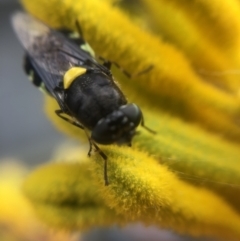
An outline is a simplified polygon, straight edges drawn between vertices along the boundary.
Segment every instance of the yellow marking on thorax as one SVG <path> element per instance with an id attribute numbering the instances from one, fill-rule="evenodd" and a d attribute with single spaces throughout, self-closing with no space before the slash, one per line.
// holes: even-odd
<path id="1" fill-rule="evenodd" d="M 64 89 L 68 89 L 69 87 L 76 78 L 86 73 L 87 69 L 86 68 L 78 67 L 72 67 L 72 68 L 68 70 L 65 74 L 63 78 L 63 85 Z"/>

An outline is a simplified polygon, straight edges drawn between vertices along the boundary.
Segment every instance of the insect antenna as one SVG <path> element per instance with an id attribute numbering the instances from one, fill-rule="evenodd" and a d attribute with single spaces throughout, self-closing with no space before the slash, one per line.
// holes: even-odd
<path id="1" fill-rule="evenodd" d="M 150 127 L 145 126 L 144 122 L 144 118 L 142 114 L 141 126 L 151 133 L 153 134 L 157 134 L 157 132 L 149 128 Z"/>

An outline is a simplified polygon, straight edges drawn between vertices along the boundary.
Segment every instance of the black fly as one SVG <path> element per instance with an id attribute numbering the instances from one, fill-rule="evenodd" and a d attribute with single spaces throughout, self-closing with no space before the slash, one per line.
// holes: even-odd
<path id="1" fill-rule="evenodd" d="M 93 147 L 101 155 L 105 162 L 104 167 L 104 175 L 105 185 L 108 185 L 107 168 L 107 157 L 95 143 L 106 145 L 115 143 L 118 144 L 126 144 L 130 146 L 137 127 L 140 123 L 144 127 L 144 122 L 142 113 L 139 107 L 133 103 L 128 104 L 124 95 L 114 80 L 110 70 L 112 64 L 106 60 L 102 65 L 97 62 L 94 56 L 94 52 L 83 38 L 79 37 L 69 36 L 70 32 L 67 30 L 57 31 L 52 29 L 33 17 L 25 13 L 18 12 L 13 15 L 12 20 L 13 26 L 18 37 L 26 52 L 25 62 L 24 67 L 29 77 L 35 85 L 39 87 L 56 99 L 59 105 L 60 109 L 55 111 L 58 116 L 68 122 L 84 130 L 88 138 L 90 146 L 88 154 L 90 156 Z"/>

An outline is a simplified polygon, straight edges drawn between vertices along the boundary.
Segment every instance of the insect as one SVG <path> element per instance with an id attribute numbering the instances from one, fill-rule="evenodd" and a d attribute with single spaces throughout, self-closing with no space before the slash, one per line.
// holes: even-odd
<path id="1" fill-rule="evenodd" d="M 66 30 L 58 31 L 52 29 L 43 23 L 26 13 L 18 12 L 13 15 L 12 20 L 13 27 L 18 37 L 26 52 L 25 62 L 24 66 L 27 73 L 34 84 L 44 90 L 56 100 L 60 109 L 55 111 L 58 116 L 64 120 L 84 130 L 88 138 L 90 147 L 88 153 L 90 157 L 93 147 L 101 155 L 104 160 L 104 175 L 105 185 L 108 185 L 107 166 L 107 157 L 96 144 L 110 145 L 108 144 L 126 144 L 130 146 L 132 139 L 136 133 L 136 128 L 140 124 L 147 129 L 152 132 L 151 130 L 144 125 L 144 121 L 142 113 L 140 109 L 136 104 L 127 102 L 126 98 L 115 81 L 110 70 L 111 66 L 111 62 L 105 60 L 102 65 L 96 61 L 93 51 L 83 37 L 69 38 L 70 31 Z"/>

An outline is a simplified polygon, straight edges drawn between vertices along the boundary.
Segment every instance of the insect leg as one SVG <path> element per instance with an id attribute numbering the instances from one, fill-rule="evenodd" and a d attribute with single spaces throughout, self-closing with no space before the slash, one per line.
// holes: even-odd
<path id="1" fill-rule="evenodd" d="M 108 69 L 110 70 L 112 65 L 112 62 L 106 60 L 103 62 L 103 66 L 104 66 Z"/>
<path id="2" fill-rule="evenodd" d="M 99 58 L 99 60 L 103 61 L 102 65 L 106 67 L 106 68 L 110 70 L 113 62 L 110 61 L 105 59 L 106 58 L 100 57 L 102 56 L 97 57 Z M 119 66 L 118 66 L 119 68 L 121 67 Z"/>
<path id="3" fill-rule="evenodd" d="M 132 75 L 129 73 L 118 64 L 116 62 L 112 62 L 108 60 L 107 60 L 100 56 L 99 59 L 103 61 L 103 65 L 110 70 L 112 65 L 113 64 L 123 72 L 127 77 L 131 79 L 131 78 L 139 76 L 146 73 L 152 69 L 153 67 L 153 65 L 148 66 L 147 68 L 137 73 Z"/>
<path id="4" fill-rule="evenodd" d="M 153 65 L 149 65 L 148 67 L 139 72 L 132 76 L 133 77 L 139 76 L 143 74 L 145 74 L 153 69 L 154 66 Z"/>
<path id="5" fill-rule="evenodd" d="M 114 62 L 112 62 L 115 66 L 121 70 L 127 77 L 131 79 L 139 76 L 146 73 L 152 69 L 153 67 L 153 65 L 148 66 L 146 69 L 144 69 L 141 71 L 135 74 L 131 74 L 129 73 L 116 63 Z"/>
<path id="6" fill-rule="evenodd" d="M 93 146 L 94 144 L 95 149 L 101 156 L 104 160 L 104 176 L 105 186 L 108 186 L 109 184 L 107 170 L 107 157 L 96 144 L 97 143 L 92 142 Z"/>
<path id="7" fill-rule="evenodd" d="M 86 130 L 84 128 L 87 137 L 89 141 L 90 148 L 89 149 L 88 156 L 91 156 L 92 148 L 92 146 L 94 146 L 96 153 L 97 151 L 104 160 L 104 176 L 105 186 L 108 186 L 109 184 L 107 170 L 107 157 L 104 153 L 98 146 L 89 136 Z"/>
<path id="8" fill-rule="evenodd" d="M 111 63 L 113 64 L 124 73 L 127 77 L 131 79 L 133 76 L 124 69 L 118 64 L 114 62 Z"/>
<path id="9" fill-rule="evenodd" d="M 109 186 L 107 171 L 107 157 L 104 153 L 97 145 L 89 136 L 84 127 L 77 122 L 64 116 L 61 115 L 65 113 L 61 110 L 55 110 L 55 112 L 59 117 L 75 126 L 76 126 L 84 130 L 85 130 L 85 132 L 89 141 L 89 145 L 90 145 L 88 153 L 88 156 L 91 156 L 92 148 L 92 146 L 94 146 L 96 153 L 97 151 L 104 160 L 104 178 L 106 187 L 108 184 Z"/>
<path id="10" fill-rule="evenodd" d="M 84 126 L 81 125 L 77 122 L 64 116 L 61 115 L 63 114 L 67 114 L 65 113 L 61 110 L 55 110 L 55 112 L 59 117 L 73 125 L 78 127 L 84 130 L 86 134 L 89 141 L 90 147 L 89 151 L 88 152 L 88 156 L 91 156 L 92 148 L 93 145 L 95 147 L 95 151 L 96 151 L 101 155 L 104 160 L 107 160 L 107 156 L 104 153 L 97 145 L 89 136 L 84 127 Z"/>
<path id="11" fill-rule="evenodd" d="M 84 129 L 84 127 L 77 122 L 73 120 L 62 115 L 63 114 L 65 113 L 61 110 L 55 110 L 55 112 L 59 117 L 73 125 L 82 129 Z"/>

